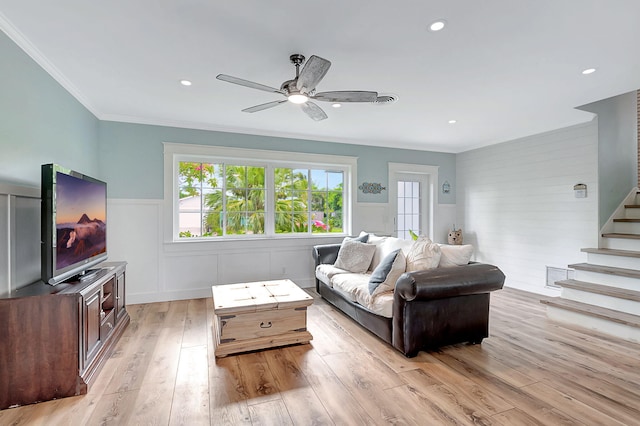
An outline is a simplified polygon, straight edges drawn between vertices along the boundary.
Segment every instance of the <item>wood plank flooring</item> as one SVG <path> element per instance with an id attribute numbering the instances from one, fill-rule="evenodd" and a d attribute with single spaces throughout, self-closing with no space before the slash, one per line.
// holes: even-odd
<path id="1" fill-rule="evenodd" d="M 315 339 L 309 344 L 255 352 L 214 359 L 212 340 L 212 305 L 209 298 L 128 306 L 132 321 L 89 394 L 0 411 L 0 425 L 381 425 L 386 424 L 441 425 L 640 425 L 640 345 L 581 329 L 548 321 L 538 296 L 507 289 L 492 294 L 489 338 L 480 345 L 456 345 L 408 359 L 317 297 L 308 311 L 308 327 Z"/>

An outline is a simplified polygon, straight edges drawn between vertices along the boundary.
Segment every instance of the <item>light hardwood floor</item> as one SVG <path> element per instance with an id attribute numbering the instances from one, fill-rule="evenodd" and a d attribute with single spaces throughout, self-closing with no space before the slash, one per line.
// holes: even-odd
<path id="1" fill-rule="evenodd" d="M 216 425 L 220 424 L 259 425 L 385 424 L 538 425 L 584 424 L 589 425 L 640 425 L 640 346 L 581 329 L 563 327 L 546 319 L 544 308 L 535 296 L 507 289 L 492 294 L 490 336 L 480 345 L 455 345 L 407 359 L 318 298 L 308 311 L 309 328 L 315 339 L 309 344 L 237 355 L 214 360 L 211 329 L 212 307 L 210 299 L 202 299 L 128 306 L 132 321 L 89 394 L 1 411 L 0 425 Z"/>

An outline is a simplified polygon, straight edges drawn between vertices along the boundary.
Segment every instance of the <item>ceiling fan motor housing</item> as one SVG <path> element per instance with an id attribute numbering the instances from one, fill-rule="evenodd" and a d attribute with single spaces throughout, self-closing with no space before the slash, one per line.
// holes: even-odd
<path id="1" fill-rule="evenodd" d="M 305 57 L 301 54 L 293 54 L 290 56 L 290 60 L 294 65 L 298 66 L 303 64 L 305 60 Z"/>
<path id="2" fill-rule="evenodd" d="M 296 84 L 298 80 L 294 79 L 292 80 L 288 80 L 283 83 L 282 84 L 280 88 L 283 92 L 284 91 L 287 96 L 292 93 L 297 93 L 298 91 Z"/>

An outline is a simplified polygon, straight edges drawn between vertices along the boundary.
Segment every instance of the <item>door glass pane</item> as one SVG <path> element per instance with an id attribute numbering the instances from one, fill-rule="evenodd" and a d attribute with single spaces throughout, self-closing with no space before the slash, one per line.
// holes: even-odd
<path id="1" fill-rule="evenodd" d="M 411 235 L 410 231 L 418 235 L 421 233 L 420 214 L 420 182 L 412 181 L 398 181 L 398 195 L 397 204 L 398 208 L 397 215 L 397 234 L 398 238 L 407 239 L 411 239 Z"/>

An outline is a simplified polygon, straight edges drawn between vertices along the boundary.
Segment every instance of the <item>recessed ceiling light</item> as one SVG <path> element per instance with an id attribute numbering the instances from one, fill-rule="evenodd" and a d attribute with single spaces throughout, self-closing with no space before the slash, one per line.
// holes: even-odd
<path id="1" fill-rule="evenodd" d="M 184 79 L 182 80 L 180 80 L 180 84 L 182 84 L 184 86 L 191 86 L 192 84 L 192 82 L 188 80 Z"/>
<path id="2" fill-rule="evenodd" d="M 594 68 L 589 68 L 582 71 L 583 76 L 584 75 L 586 75 L 594 73 L 597 70 Z"/>
<path id="3" fill-rule="evenodd" d="M 430 31 L 436 32 L 442 30 L 445 26 L 447 21 L 440 19 L 431 23 L 429 26 Z"/>
<path id="4" fill-rule="evenodd" d="M 334 108 L 340 108 L 342 105 L 339 103 L 333 103 L 332 106 Z"/>
<path id="5" fill-rule="evenodd" d="M 453 119 L 448 121 L 449 124 L 453 124 L 457 123 L 457 120 Z"/>

